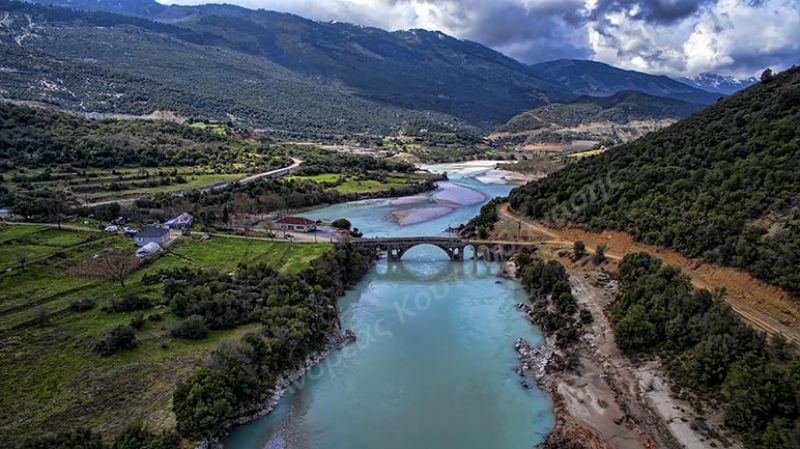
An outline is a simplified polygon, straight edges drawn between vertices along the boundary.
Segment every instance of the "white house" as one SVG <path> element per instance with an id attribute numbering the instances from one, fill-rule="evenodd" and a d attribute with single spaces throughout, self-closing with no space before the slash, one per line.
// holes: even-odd
<path id="1" fill-rule="evenodd" d="M 156 243 L 149 243 L 136 251 L 136 257 L 143 258 L 151 256 L 161 251 L 161 246 Z"/>

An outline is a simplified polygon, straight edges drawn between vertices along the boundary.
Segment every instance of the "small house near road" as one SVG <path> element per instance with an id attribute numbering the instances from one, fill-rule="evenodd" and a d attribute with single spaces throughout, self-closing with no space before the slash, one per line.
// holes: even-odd
<path id="1" fill-rule="evenodd" d="M 136 251 L 136 256 L 140 258 L 144 258 L 149 257 L 161 251 L 161 246 L 156 243 L 149 243 L 144 246 Z"/>
<path id="2" fill-rule="evenodd" d="M 308 232 L 316 231 L 316 222 L 302 217 L 296 217 L 288 216 L 275 221 L 274 224 L 280 229 L 285 231 Z"/>
<path id="3" fill-rule="evenodd" d="M 165 228 L 153 226 L 146 226 L 135 235 L 134 240 L 137 246 L 143 247 L 151 243 L 162 245 L 170 239 L 169 229 Z"/>
<path id="4" fill-rule="evenodd" d="M 183 213 L 178 216 L 164 223 L 169 229 L 174 230 L 188 230 L 192 226 L 193 220 L 193 216 L 187 213 Z"/>

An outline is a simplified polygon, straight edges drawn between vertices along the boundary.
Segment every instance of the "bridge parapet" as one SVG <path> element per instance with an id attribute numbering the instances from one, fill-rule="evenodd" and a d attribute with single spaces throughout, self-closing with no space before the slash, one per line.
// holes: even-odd
<path id="1" fill-rule="evenodd" d="M 505 260 L 517 250 L 516 246 L 536 246 L 532 243 L 516 242 L 472 240 L 462 239 L 458 237 L 437 237 L 427 236 L 425 237 L 397 237 L 352 239 L 351 243 L 357 246 L 385 251 L 388 256 L 389 260 L 400 260 L 407 251 L 416 246 L 427 245 L 437 246 L 447 253 L 451 261 L 463 261 L 465 248 L 472 246 L 473 250 L 473 259 L 480 257 L 486 260 L 499 261 Z"/>

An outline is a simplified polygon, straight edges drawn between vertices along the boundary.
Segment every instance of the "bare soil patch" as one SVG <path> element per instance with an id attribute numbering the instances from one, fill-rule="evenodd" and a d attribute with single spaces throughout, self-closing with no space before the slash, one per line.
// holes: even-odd
<path id="1" fill-rule="evenodd" d="M 700 259 L 690 259 L 674 251 L 637 242 L 628 234 L 616 231 L 595 232 L 577 228 L 551 228 L 540 222 L 533 221 L 515 214 L 509 208 L 507 203 L 498 207 L 500 219 L 493 232 L 493 239 L 538 242 L 552 246 L 570 246 L 576 241 L 583 241 L 591 251 L 599 245 L 607 245 L 606 255 L 611 259 L 619 260 L 628 252 L 645 252 L 661 258 L 665 263 L 679 267 L 691 277 L 694 287 L 712 290 L 725 289 L 727 293 L 725 297 L 726 301 L 745 321 L 754 327 L 773 335 L 783 335 L 787 340 L 800 345 L 800 304 L 786 292 L 757 279 L 751 275 L 733 268 L 708 263 Z"/>

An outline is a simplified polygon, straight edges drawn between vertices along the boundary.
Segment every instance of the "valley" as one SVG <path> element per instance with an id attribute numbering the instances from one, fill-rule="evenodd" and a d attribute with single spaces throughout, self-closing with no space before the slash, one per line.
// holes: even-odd
<path id="1" fill-rule="evenodd" d="M 779 34 L 733 39 L 743 20 L 769 34 L 800 11 L 792 2 L 705 2 L 701 5 L 593 2 L 578 7 L 527 2 L 290 2 L 271 12 L 276 3 L 178 5 L 146 0 L 0 0 L 0 449 L 524 449 L 796 449 L 800 443 L 800 207 L 800 70 Z"/>

